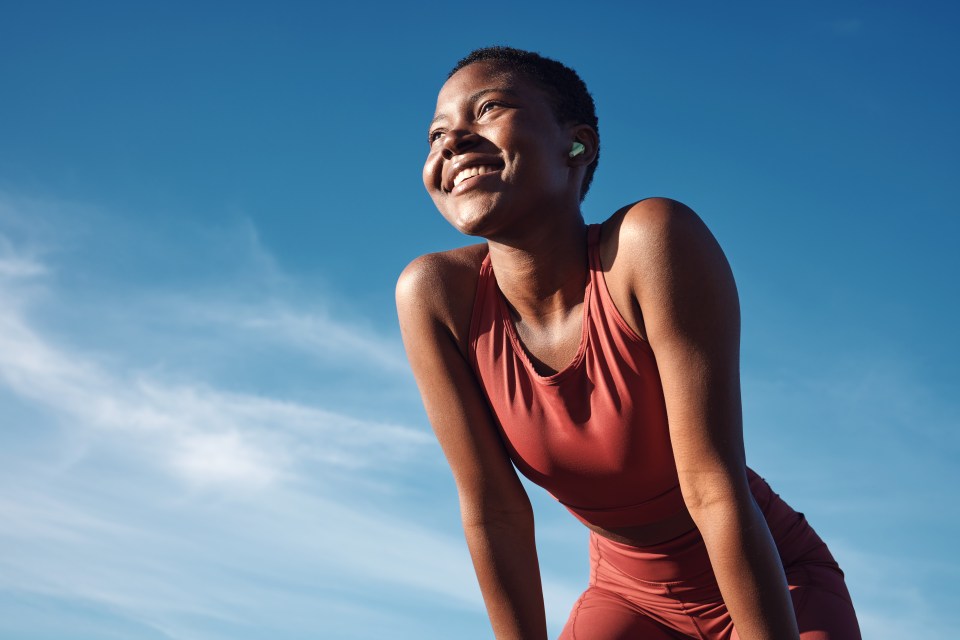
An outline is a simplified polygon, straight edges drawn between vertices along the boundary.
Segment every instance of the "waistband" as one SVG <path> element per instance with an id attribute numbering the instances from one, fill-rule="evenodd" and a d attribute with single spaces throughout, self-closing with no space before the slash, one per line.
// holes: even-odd
<path id="1" fill-rule="evenodd" d="M 611 540 L 591 531 L 590 538 L 591 565 L 597 570 L 603 571 L 611 568 L 641 582 L 672 583 L 687 581 L 707 573 L 712 573 L 711 563 L 701 536 L 696 528 L 689 532 L 669 541 L 656 545 L 637 547 Z"/>
<path id="2" fill-rule="evenodd" d="M 561 502 L 569 511 L 583 523 L 608 529 L 641 525 L 665 519 L 682 511 L 684 507 L 680 486 L 677 485 L 655 497 L 640 503 L 623 507 L 594 509 L 580 507 Z"/>
<path id="3" fill-rule="evenodd" d="M 712 572 L 711 564 L 700 532 L 696 528 L 678 537 L 655 545 L 639 547 L 611 540 L 591 531 L 590 538 L 591 563 L 594 569 L 607 570 L 611 568 L 636 580 L 654 583 L 679 583 L 689 581 Z M 762 477 L 749 470 L 749 480 L 751 491 L 769 527 L 785 567 L 807 562 L 836 564 L 827 547 L 808 523 L 802 513 L 796 512 L 773 491 Z"/>

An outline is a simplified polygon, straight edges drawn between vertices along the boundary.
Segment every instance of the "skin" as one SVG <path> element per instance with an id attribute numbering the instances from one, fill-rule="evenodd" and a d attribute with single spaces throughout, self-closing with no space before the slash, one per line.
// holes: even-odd
<path id="1" fill-rule="evenodd" d="M 397 304 L 404 342 L 429 418 L 450 465 L 458 491 L 465 534 L 496 638 L 547 638 L 531 506 L 507 454 L 477 380 L 468 363 L 467 338 L 480 265 L 487 251 L 518 333 L 535 367 L 544 375 L 565 368 L 579 348 L 586 267 L 586 230 L 579 207 L 582 179 L 597 150 L 597 135 L 590 126 L 558 122 L 545 92 L 529 80 L 482 61 L 461 69 L 442 87 L 429 136 L 430 149 L 423 170 L 424 184 L 444 218 L 463 233 L 484 238 L 487 243 L 420 257 L 406 267 L 397 285 Z M 739 307 L 734 281 L 723 253 L 701 220 L 687 207 L 666 199 L 647 199 L 619 210 L 602 225 L 600 253 L 610 294 L 627 323 L 652 346 L 661 375 L 675 460 L 687 511 L 662 522 L 611 531 L 595 529 L 600 535 L 638 546 L 655 544 L 699 527 L 723 596 L 741 639 L 800 638 L 783 571 L 772 537 L 747 485 L 743 450 L 739 376 Z M 492 171 L 453 187 L 453 177 L 463 166 L 484 165 Z M 574 140 L 584 143 L 585 152 L 571 159 L 568 154 Z"/>

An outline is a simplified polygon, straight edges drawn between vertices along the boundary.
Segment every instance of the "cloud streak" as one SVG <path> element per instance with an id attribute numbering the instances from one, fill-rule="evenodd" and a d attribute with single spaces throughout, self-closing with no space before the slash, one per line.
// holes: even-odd
<path id="1" fill-rule="evenodd" d="M 0 379 L 13 391 L 36 404 L 48 408 L 75 428 L 108 430 L 150 451 L 152 456 L 187 481 L 200 483 L 221 482 L 260 486 L 274 482 L 299 463 L 312 462 L 351 467 L 389 463 L 377 454 L 387 449 L 396 460 L 430 442 L 423 432 L 402 426 L 357 420 L 348 416 L 290 402 L 214 390 L 198 385 L 171 385 L 135 372 L 110 373 L 84 355 L 52 344 L 27 323 L 21 309 L 9 303 L 0 312 Z"/>
<path id="2" fill-rule="evenodd" d="M 131 362 L 130 354 L 82 347 L 83 335 L 52 335 L 42 315 L 65 297 L 56 281 L 57 266 L 36 258 L 36 253 L 0 235 L 0 390 L 22 405 L 20 414 L 0 404 L 8 425 L 0 434 L 0 575 L 0 590 L 48 603 L 62 601 L 137 628 L 143 637 L 187 638 L 258 637 L 273 625 L 290 634 L 317 627 L 316 611 L 350 609 L 351 615 L 398 624 L 398 620 L 356 594 L 358 590 L 381 591 L 391 584 L 404 593 L 426 592 L 431 605 L 479 612 L 479 598 L 459 531 L 432 529 L 407 519 L 390 480 L 417 468 L 419 474 L 443 471 L 426 459 L 438 452 L 428 431 L 395 421 L 369 419 L 282 397 L 229 390 L 185 367 L 156 371 L 151 362 Z M 364 354 L 368 362 L 397 369 L 397 346 L 323 316 L 284 302 L 246 314 L 206 298 L 194 300 L 184 291 L 180 306 L 170 308 L 172 326 L 184 330 L 177 317 L 246 334 L 252 350 L 279 334 L 294 348 L 307 343 L 321 356 L 341 348 Z M 152 304 L 146 291 L 143 306 L 113 302 L 131 324 L 165 323 L 136 314 L 166 303 Z M 351 636 L 338 626 L 338 637 L 370 637 L 360 628 Z M 344 620 L 332 618 L 323 624 L 343 626 Z M 270 602 L 270 619 L 258 610 Z M 372 393 L 389 392 L 381 381 Z"/>

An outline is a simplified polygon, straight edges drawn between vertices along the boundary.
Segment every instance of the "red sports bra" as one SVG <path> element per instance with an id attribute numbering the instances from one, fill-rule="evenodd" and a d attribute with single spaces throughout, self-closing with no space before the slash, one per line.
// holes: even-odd
<path id="1" fill-rule="evenodd" d="M 538 375 L 519 339 L 487 256 L 481 266 L 469 337 L 471 363 L 480 380 L 514 464 L 527 478 L 546 489 L 583 522 L 608 529 L 648 524 L 679 513 L 684 508 L 669 436 L 663 391 L 655 358 L 650 346 L 631 329 L 616 308 L 607 289 L 598 250 L 600 225 L 588 226 L 589 279 L 584 294 L 582 334 L 578 351 L 571 364 L 551 376 Z"/>

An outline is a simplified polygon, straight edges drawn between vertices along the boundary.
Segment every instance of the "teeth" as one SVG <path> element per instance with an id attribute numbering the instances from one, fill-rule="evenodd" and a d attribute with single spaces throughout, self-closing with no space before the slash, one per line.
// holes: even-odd
<path id="1" fill-rule="evenodd" d="M 485 174 L 492 171 L 496 171 L 498 168 L 491 166 L 471 166 L 460 171 L 454 178 L 453 182 L 455 187 L 465 180 L 472 177 Z"/>

